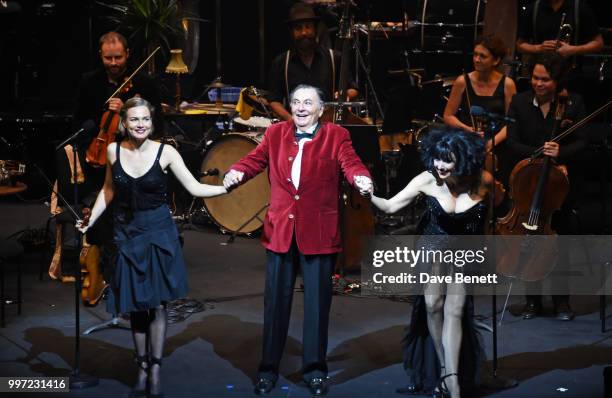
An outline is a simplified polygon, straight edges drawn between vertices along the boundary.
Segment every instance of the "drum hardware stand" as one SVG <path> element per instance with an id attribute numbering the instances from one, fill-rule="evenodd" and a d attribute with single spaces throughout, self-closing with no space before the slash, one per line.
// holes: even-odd
<path id="1" fill-rule="evenodd" d="M 355 57 L 357 61 L 358 65 L 357 70 L 360 66 L 364 72 L 366 79 L 366 98 L 367 96 L 368 89 L 371 94 L 381 119 L 384 119 L 384 113 L 369 72 L 369 70 L 364 61 L 363 57 L 359 48 L 359 41 L 357 40 L 357 36 L 354 32 L 352 35 L 353 41 L 353 48 L 355 51 Z M 359 31 L 356 24 L 350 28 L 355 32 Z M 377 118 L 371 118 L 374 120 Z"/>
<path id="2" fill-rule="evenodd" d="M 394 179 L 397 175 L 397 167 L 403 157 L 401 151 L 387 151 L 382 153 L 382 157 L 385 167 L 385 177 L 386 197 L 388 198 L 391 196 L 390 177 L 391 174 Z M 392 214 L 388 215 L 385 214 L 378 223 L 388 227 L 396 227 L 403 222 L 403 216 L 397 216 Z"/>
<path id="3" fill-rule="evenodd" d="M 263 220 L 259 217 L 260 213 L 261 213 L 269 207 L 269 203 L 267 203 L 262 207 L 252 216 L 240 226 L 237 230 L 233 231 L 231 235 L 226 242 L 220 244 L 223 245 L 227 245 L 234 242 L 235 239 L 238 233 L 244 228 L 252 221 L 256 219 L 263 222 Z"/>
<path id="4" fill-rule="evenodd" d="M 197 200 L 201 199 L 192 195 L 192 200 L 190 204 L 189 208 L 180 215 L 174 216 L 172 217 L 174 221 L 178 224 L 177 226 L 180 232 L 187 230 L 194 230 L 198 231 L 200 230 L 192 221 L 195 214 L 199 212 L 204 212 L 208 217 L 208 213 L 203 205 L 198 209 L 194 209 Z M 219 175 L 219 170 L 215 168 L 199 173 L 199 179 L 206 176 Z"/>

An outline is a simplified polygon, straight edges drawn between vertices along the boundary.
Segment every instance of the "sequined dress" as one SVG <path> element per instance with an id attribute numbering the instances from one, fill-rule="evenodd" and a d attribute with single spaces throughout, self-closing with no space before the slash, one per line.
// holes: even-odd
<path id="1" fill-rule="evenodd" d="M 408 378 L 408 383 L 421 386 L 426 393 L 432 393 L 440 377 L 440 366 L 432 339 L 427 326 L 427 317 L 424 296 L 417 296 L 416 301 L 413 306 L 411 321 L 404 340 L 403 355 L 403 362 Z M 452 235 L 476 235 L 483 234 L 485 218 L 487 213 L 487 200 L 482 200 L 464 212 L 451 214 L 446 213 L 436 198 L 427 195 L 426 200 L 426 209 L 421 219 L 419 230 L 421 234 L 419 241 L 419 247 L 439 249 L 449 246 Z M 475 396 L 480 382 L 480 367 L 484 354 L 480 337 L 475 328 L 473 320 L 474 308 L 472 296 L 467 296 L 462 319 L 463 336 L 460 355 L 459 374 L 462 396 Z"/>
<path id="2" fill-rule="evenodd" d="M 185 296 L 188 290 L 186 270 L 177 228 L 172 219 L 167 203 L 167 176 L 161 168 L 159 161 L 164 145 L 160 145 L 156 158 L 151 168 L 141 177 L 135 178 L 127 174 L 121 165 L 120 146 L 117 143 L 116 160 L 112 167 L 114 190 L 113 208 L 114 214 L 114 240 L 117 247 L 117 255 L 110 285 L 111 289 L 107 299 L 107 311 L 116 314 L 149 309 Z"/>

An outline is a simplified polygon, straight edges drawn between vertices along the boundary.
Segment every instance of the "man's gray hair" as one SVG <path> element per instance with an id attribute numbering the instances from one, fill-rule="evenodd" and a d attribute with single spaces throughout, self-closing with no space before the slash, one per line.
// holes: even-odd
<path id="1" fill-rule="evenodd" d="M 289 100 L 290 104 L 293 100 L 294 95 L 298 90 L 303 89 L 311 89 L 315 91 L 318 97 L 319 103 L 322 108 L 324 105 L 324 96 L 323 91 L 319 88 L 311 85 L 305 84 L 300 84 L 294 88 L 290 93 Z"/>

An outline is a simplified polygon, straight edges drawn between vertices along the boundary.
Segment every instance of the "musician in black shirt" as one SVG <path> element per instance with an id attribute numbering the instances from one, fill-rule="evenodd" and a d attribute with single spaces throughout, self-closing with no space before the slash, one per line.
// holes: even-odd
<path id="1" fill-rule="evenodd" d="M 519 27 L 517 43 L 517 50 L 522 53 L 531 54 L 536 54 L 548 51 L 555 51 L 566 58 L 572 56 L 599 52 L 603 46 L 603 38 L 599 32 L 595 15 L 584 0 L 538 0 L 529 7 Z M 569 42 L 563 41 L 564 37 L 559 37 L 561 24 L 570 24 L 572 28 Z M 565 13 L 565 19 L 562 23 L 562 17 Z"/>
<path id="2" fill-rule="evenodd" d="M 545 155 L 550 156 L 553 160 L 567 166 L 570 190 L 561 210 L 553 219 L 552 227 L 560 234 L 569 234 L 573 232 L 570 226 L 570 216 L 576 204 L 576 195 L 580 193 L 577 156 L 589 142 L 583 127 L 563 139 L 560 144 L 553 141 L 551 135 L 555 121 L 555 114 L 560 96 L 567 95 L 565 108 L 557 134 L 565 130 L 585 117 L 585 106 L 581 96 L 564 90 L 564 60 L 560 55 L 553 53 L 544 53 L 536 59 L 531 78 L 532 91 L 527 91 L 514 96 L 507 115 L 517 121 L 508 125 L 507 141 L 510 151 L 517 161 L 528 157 L 543 145 Z M 527 303 L 523 311 L 523 318 L 528 319 L 536 317 L 542 310 L 542 296 L 537 294 L 540 286 L 531 284 L 526 287 L 531 294 L 527 296 Z M 568 321 L 574 318 L 574 314 L 569 305 L 569 295 L 552 295 L 557 319 Z M 556 271 L 562 271 L 561 267 L 567 267 L 569 255 L 567 246 L 561 245 Z M 568 281 L 566 274 L 560 285 L 556 286 L 561 290 L 566 291 Z"/>
<path id="3" fill-rule="evenodd" d="M 325 102 L 334 99 L 334 94 L 338 89 L 338 80 L 340 73 L 341 63 L 349 60 L 341 60 L 340 54 L 319 44 L 316 38 L 316 28 L 315 23 L 318 19 L 310 5 L 303 3 L 296 3 L 290 8 L 288 23 L 293 44 L 291 49 L 278 55 L 273 61 L 270 70 L 269 77 L 270 105 L 275 114 L 284 120 L 291 120 L 291 115 L 283 104 L 283 100 L 287 100 L 289 93 L 300 84 L 310 85 L 319 88 L 323 93 Z M 354 100 L 358 95 L 355 85 L 349 80 L 349 88 L 347 92 L 347 97 Z"/>

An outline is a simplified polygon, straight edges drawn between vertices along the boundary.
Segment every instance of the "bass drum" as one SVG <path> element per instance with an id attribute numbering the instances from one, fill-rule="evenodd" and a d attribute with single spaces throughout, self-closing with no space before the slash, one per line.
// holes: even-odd
<path id="1" fill-rule="evenodd" d="M 267 169 L 243 185 L 233 190 L 230 194 L 217 197 L 204 199 L 204 205 L 211 219 L 219 226 L 222 231 L 236 232 L 240 234 L 246 234 L 251 233 L 261 228 L 266 214 L 270 193 Z M 203 160 L 201 167 L 202 173 L 212 174 L 202 178 L 201 182 L 214 185 L 222 185 L 223 177 L 231 165 L 238 161 L 255 148 L 263 138 L 263 134 L 253 134 L 231 133 L 220 137 L 208 150 Z M 218 170 L 218 172 L 209 173 L 211 170 Z"/>

